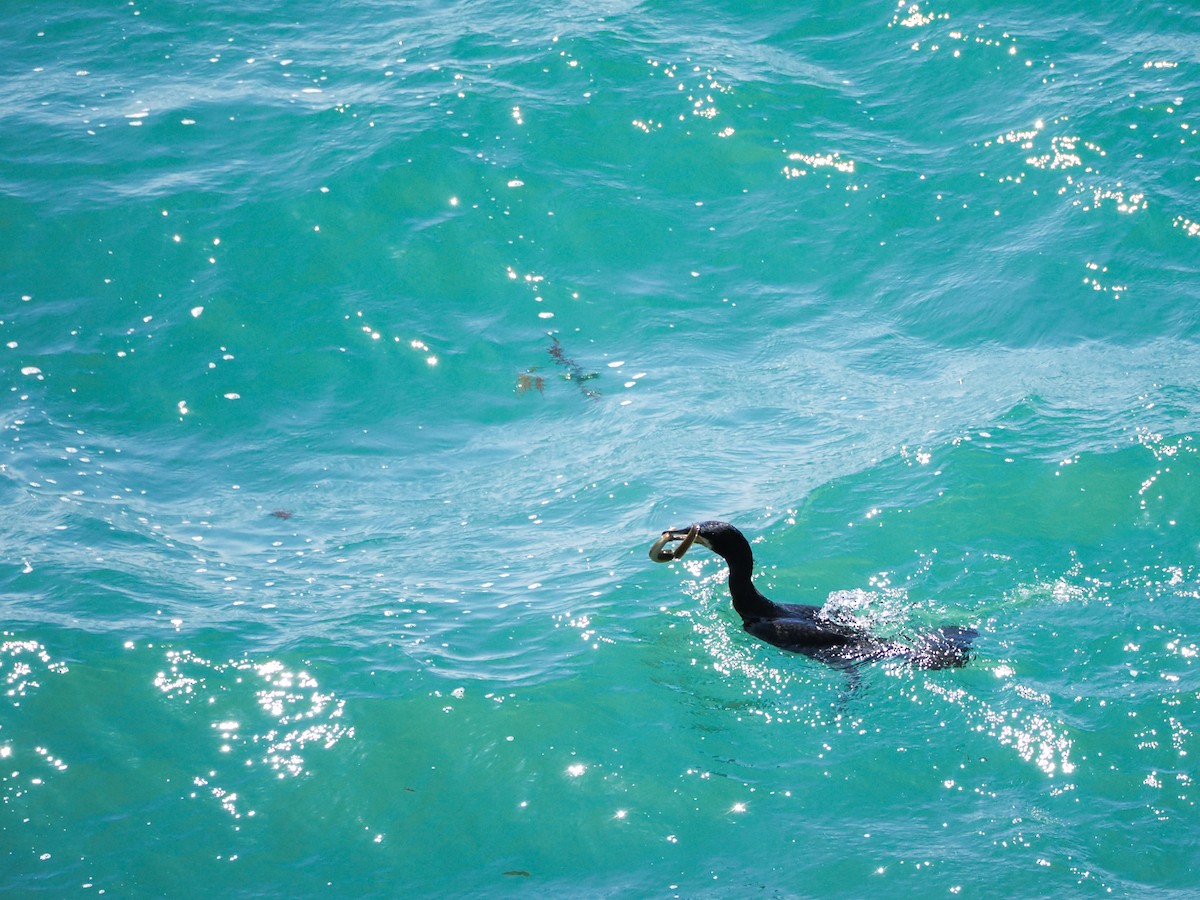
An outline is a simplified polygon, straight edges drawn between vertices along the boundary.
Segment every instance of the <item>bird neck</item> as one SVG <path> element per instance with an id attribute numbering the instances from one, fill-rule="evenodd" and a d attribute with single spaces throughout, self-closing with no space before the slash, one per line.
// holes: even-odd
<path id="1" fill-rule="evenodd" d="M 779 607 L 763 595 L 753 584 L 753 555 L 748 542 L 744 542 L 725 557 L 729 570 L 729 578 L 728 583 L 732 602 L 736 612 L 746 621 L 778 616 L 781 611 Z"/>
<path id="2" fill-rule="evenodd" d="M 735 573 L 732 566 L 728 584 L 733 605 L 736 612 L 746 621 L 775 617 L 780 613 L 778 607 L 761 593 L 754 585 L 749 571 Z"/>

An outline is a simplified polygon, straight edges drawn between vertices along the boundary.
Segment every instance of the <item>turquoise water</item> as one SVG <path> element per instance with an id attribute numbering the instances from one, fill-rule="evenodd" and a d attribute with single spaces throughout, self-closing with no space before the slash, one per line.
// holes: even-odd
<path id="1" fill-rule="evenodd" d="M 0 626 L 0 886 L 6 896 L 872 896 L 1194 896 L 1200 864 L 1195 763 L 1200 713 L 1199 459 L 1200 15 L 1189 4 L 627 3 L 187 4 L 134 2 L 8 5 L 0 16 L 0 352 L 2 356 Z M 737 522 L 755 542 L 760 583 L 780 601 L 824 602 L 890 636 L 949 622 L 978 628 L 977 659 L 960 671 L 869 665 L 851 694 L 842 673 L 748 639 L 730 608 L 718 559 L 699 550 L 666 567 L 645 554 L 660 530 L 713 516 Z"/>

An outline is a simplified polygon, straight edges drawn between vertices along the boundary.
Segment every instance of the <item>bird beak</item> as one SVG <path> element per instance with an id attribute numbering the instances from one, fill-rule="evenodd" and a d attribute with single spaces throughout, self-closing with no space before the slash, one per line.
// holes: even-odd
<path id="1" fill-rule="evenodd" d="M 693 524 L 687 529 L 672 529 L 662 532 L 661 536 L 651 547 L 649 554 L 652 561 L 663 563 L 681 559 L 696 540 L 699 533 L 699 525 Z M 677 547 L 668 548 L 667 545 L 675 542 L 679 542 Z"/>

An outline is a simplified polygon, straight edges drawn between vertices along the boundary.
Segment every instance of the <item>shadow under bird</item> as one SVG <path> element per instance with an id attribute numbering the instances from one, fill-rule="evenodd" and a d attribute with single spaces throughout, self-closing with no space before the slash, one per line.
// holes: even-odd
<path id="1" fill-rule="evenodd" d="M 752 581 L 754 561 L 750 543 L 736 527 L 723 521 L 703 521 L 682 529 L 669 529 L 651 546 L 650 557 L 654 562 L 664 563 L 679 559 L 696 543 L 725 558 L 729 572 L 728 586 L 734 609 L 741 617 L 745 631 L 757 638 L 784 650 L 796 652 L 842 668 L 857 663 L 898 658 L 920 668 L 937 669 L 965 666 L 970 659 L 972 642 L 978 633 L 972 627 L 944 626 L 918 636 L 908 643 L 882 638 L 856 626 L 832 619 L 821 606 L 777 603 L 764 596 Z"/>

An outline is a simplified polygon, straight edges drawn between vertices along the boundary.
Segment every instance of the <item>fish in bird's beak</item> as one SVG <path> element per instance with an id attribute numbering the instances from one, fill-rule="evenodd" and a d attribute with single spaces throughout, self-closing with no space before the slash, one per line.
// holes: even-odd
<path id="1" fill-rule="evenodd" d="M 660 563 L 666 563 L 676 560 L 681 559 L 696 540 L 699 532 L 699 527 L 696 523 L 687 528 L 683 529 L 670 529 L 663 532 L 650 549 L 649 554 L 651 560 Z M 678 546 L 672 547 L 667 545 L 678 542 Z"/>

